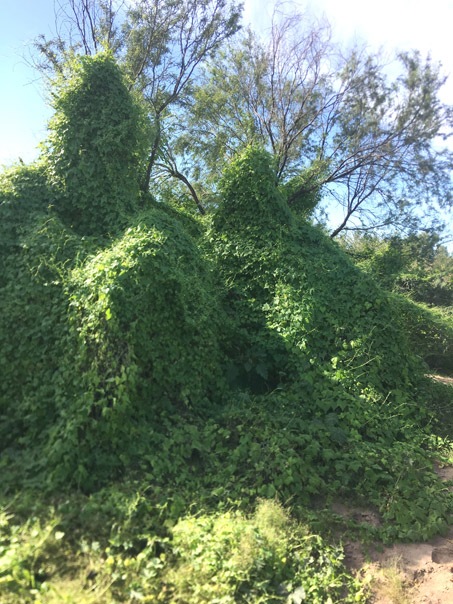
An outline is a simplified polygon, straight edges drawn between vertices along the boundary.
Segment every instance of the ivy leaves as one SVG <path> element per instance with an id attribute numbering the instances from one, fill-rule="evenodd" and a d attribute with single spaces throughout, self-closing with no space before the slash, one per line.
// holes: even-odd
<path id="1" fill-rule="evenodd" d="M 53 105 L 55 113 L 50 123 L 50 135 L 45 145 L 52 185 L 59 191 L 57 209 L 66 224 L 74 228 L 81 234 L 104 234 L 118 227 L 118 220 L 137 209 L 139 192 L 138 171 L 141 162 L 144 158 L 148 126 L 142 106 L 129 91 L 122 73 L 110 53 L 101 53 L 93 57 L 80 57 L 68 63 L 56 82 L 53 94 Z"/>

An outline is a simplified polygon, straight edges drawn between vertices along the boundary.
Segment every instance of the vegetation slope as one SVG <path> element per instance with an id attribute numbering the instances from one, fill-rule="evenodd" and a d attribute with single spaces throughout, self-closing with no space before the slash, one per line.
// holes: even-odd
<path id="1" fill-rule="evenodd" d="M 133 176 L 142 159 L 141 142 L 146 123 L 140 104 L 128 91 L 121 72 L 108 54 L 76 60 L 58 84 L 50 135 L 41 159 L 35 165 L 14 167 L 3 174 L 0 187 L 1 302 L 0 429 L 3 505 L 0 527 L 0 592 L 4 601 L 133 602 L 364 602 L 365 588 L 343 572 L 341 549 L 326 527 L 335 521 L 327 506 L 335 497 L 375 506 L 383 519 L 381 528 L 362 527 L 366 535 L 385 540 L 427 538 L 446 529 L 451 519 L 452 495 L 433 473 L 433 458 L 439 454 L 434 401 L 440 394 L 425 376 L 425 366 L 413 352 L 392 299 L 327 236 L 288 208 L 276 184 L 273 162 L 267 153 L 252 147 L 231 162 L 218 186 L 220 204 L 211 216 L 196 219 L 140 193 Z"/>

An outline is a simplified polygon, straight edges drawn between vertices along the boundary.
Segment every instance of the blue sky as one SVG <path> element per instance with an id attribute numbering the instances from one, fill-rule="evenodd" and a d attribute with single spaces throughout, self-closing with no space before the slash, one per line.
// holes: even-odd
<path id="1" fill-rule="evenodd" d="M 44 91 L 36 72 L 26 64 L 24 57 L 29 56 L 29 43 L 37 34 L 51 31 L 54 21 L 53 0 L 0 0 L 0 81 L 2 85 L 2 92 L 0 96 L 0 164 L 9 164 L 17 160 L 19 155 L 26 163 L 36 157 L 36 146 L 45 136 L 45 126 L 51 114 L 50 110 L 44 102 Z"/>

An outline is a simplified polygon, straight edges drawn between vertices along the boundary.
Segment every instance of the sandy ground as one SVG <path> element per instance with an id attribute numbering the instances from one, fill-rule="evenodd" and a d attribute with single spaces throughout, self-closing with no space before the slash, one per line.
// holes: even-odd
<path id="1" fill-rule="evenodd" d="M 442 376 L 436 375 L 431 375 L 430 377 L 435 380 L 451 386 L 453 386 L 453 378 L 451 377 Z"/>
<path id="2" fill-rule="evenodd" d="M 370 582 L 370 604 L 453 604 L 453 525 L 445 537 L 439 536 L 422 543 L 400 543 L 384 548 L 371 547 L 364 553 L 362 543 L 350 543 L 345 546 L 345 561 L 348 568 Z M 334 508 L 335 512 L 346 517 L 353 517 L 358 521 L 378 525 L 379 519 L 377 515 L 367 510 L 348 509 L 338 503 Z M 435 468 L 440 477 L 446 481 L 453 481 L 453 466 Z M 453 387 L 453 378 L 432 375 L 432 378 Z"/>
<path id="3" fill-rule="evenodd" d="M 448 533 L 445 537 L 438 536 L 427 542 L 419 543 L 400 543 L 384 548 L 380 551 L 374 546 L 369 547 L 365 553 L 360 542 L 345 544 L 345 561 L 348 568 L 370 582 L 370 604 L 453 604 L 453 526 Z M 339 503 L 333 506 L 334 512 L 345 517 L 351 517 L 360 522 L 366 522 L 376 525 L 379 521 L 375 513 L 364 510 L 347 508 Z M 443 480 L 453 480 L 453 466 L 436 469 Z"/>

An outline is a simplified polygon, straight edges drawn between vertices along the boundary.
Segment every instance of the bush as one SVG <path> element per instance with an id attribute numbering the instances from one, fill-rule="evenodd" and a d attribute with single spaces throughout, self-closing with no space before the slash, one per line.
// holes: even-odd
<path id="1" fill-rule="evenodd" d="M 69 319 L 76 347 L 66 356 L 68 370 L 73 367 L 71 413 L 67 416 L 67 403 L 62 401 L 58 426 L 54 425 L 48 448 L 49 459 L 64 481 L 71 476 L 86 485 L 91 475 L 102 475 L 106 478 L 114 470 L 129 465 L 155 449 L 154 430 L 161 431 L 163 419 L 179 414 L 211 412 L 216 400 L 221 401 L 223 384 L 221 357 L 218 340 L 219 320 L 218 306 L 210 276 L 195 245 L 175 221 L 157 209 L 143 216 L 108 248 L 90 258 L 71 273 L 67 288 L 71 310 Z"/>
<path id="2" fill-rule="evenodd" d="M 340 550 L 326 546 L 318 536 L 309 534 L 305 528 L 291 521 L 282 507 L 272 500 L 264 500 L 259 503 L 253 516 L 248 518 L 239 512 L 184 518 L 173 528 L 173 551 L 176 557 L 175 565 L 168 571 L 163 572 L 162 579 L 173 599 L 189 603 L 218 602 L 222 603 L 287 601 L 300 602 L 308 598 L 313 604 L 330 601 L 341 602 L 361 601 L 360 597 L 355 598 L 353 582 L 349 581 L 350 594 L 345 594 L 346 578 L 342 573 L 342 554 Z"/>
<path id="3" fill-rule="evenodd" d="M 49 163 L 49 172 L 52 184 L 59 193 L 56 208 L 64 222 L 82 234 L 103 234 L 115 229 L 123 218 L 138 208 L 139 188 L 138 178 L 140 166 L 146 152 L 146 137 L 148 130 L 144 111 L 129 91 L 121 71 L 110 54 L 101 53 L 93 57 L 84 56 L 75 58 L 58 78 L 53 95 L 53 106 L 55 113 L 49 124 L 50 134 L 45 147 Z"/>
<path id="4" fill-rule="evenodd" d="M 363 599 L 363 593 L 342 573 L 340 552 L 291 519 L 273 498 L 291 502 L 299 518 L 313 501 L 329 503 L 333 498 L 364 500 L 379 510 L 383 526 L 367 532 L 384 540 L 428 538 L 446 529 L 451 518 L 453 496 L 432 470 L 434 418 L 425 404 L 447 417 L 452 399 L 442 393 L 442 410 L 431 403 L 440 391 L 424 378 L 425 367 L 412 351 L 425 343 L 404 324 L 419 322 L 432 342 L 448 348 L 451 335 L 432 322 L 432 312 L 385 292 L 325 235 L 290 211 L 278 189 L 272 160 L 265 151 L 249 148 L 230 164 L 219 187 L 220 205 L 212 219 L 198 220 L 146 198 L 147 210 L 138 212 L 135 172 L 140 156 L 137 109 L 110 57 L 102 55 L 79 60 L 72 79 L 63 82 L 47 156 L 34 166 L 10 169 L 0 181 L 0 242 L 2 254 L 0 334 L 4 354 L 0 358 L 0 435 L 3 488 L 32 487 L 58 494 L 58 507 L 68 515 L 58 523 L 75 529 L 74 539 L 93 530 L 100 540 L 80 544 L 83 561 L 96 557 L 97 599 L 202 602 L 292 601 L 337 602 Z M 47 588 L 39 570 L 49 568 L 49 553 L 64 532 L 51 523 L 34 521 L 20 529 L 2 515 L 0 565 L 14 561 L 6 596 L 34 599 Z M 97 128 L 94 108 L 104 99 L 113 116 L 102 107 L 99 119 L 106 131 Z M 62 495 L 63 487 L 78 487 L 79 493 Z M 34 538 L 35 532 L 47 535 L 46 544 Z M 124 148 L 114 144 L 125 135 Z"/>
<path id="5" fill-rule="evenodd" d="M 395 308 L 395 314 L 399 319 L 401 325 L 407 334 L 412 348 L 424 361 L 431 371 L 449 374 L 453 372 L 453 321 L 450 313 L 442 308 L 430 307 L 416 303 L 403 296 L 395 294 L 392 297 L 392 303 Z"/>
<path id="6" fill-rule="evenodd" d="M 270 158 L 251 149 L 229 168 L 222 186 L 223 200 L 210 235 L 213 261 L 222 280 L 226 284 L 225 301 L 227 314 L 237 318 L 239 348 L 236 371 L 255 372 L 257 381 L 259 376 L 273 389 L 281 383 L 315 382 L 314 375 L 329 375 L 338 385 L 335 396 L 341 388 L 352 388 L 359 393 L 363 387 L 375 387 L 384 397 L 394 389 L 408 390 L 411 372 L 420 371 L 403 331 L 394 317 L 393 309 L 385 293 L 369 278 L 354 266 L 344 253 L 320 231 L 288 214 L 277 191 Z M 254 179 L 259 183 L 259 194 L 255 194 Z M 242 183 L 241 174 L 247 175 Z"/>
<path id="7" fill-rule="evenodd" d="M 220 312 L 211 277 L 196 247 L 175 220 L 156 209 L 147 213 L 107 247 L 96 252 L 96 241 L 78 237 L 54 216 L 41 220 L 22 237 L 27 253 L 11 254 L 7 272 L 8 280 L 2 292 L 3 312 L 0 327 L 5 354 L 1 361 L 5 376 L 1 386 L 4 431 L 3 446 L 17 448 L 17 443 L 36 452 L 50 482 L 77 482 L 87 488 L 108 477 L 153 447 L 153 431 L 161 422 L 161 416 L 208 411 L 223 397 L 222 358 L 218 341 Z"/>

